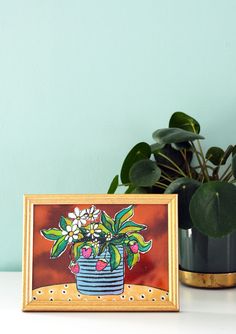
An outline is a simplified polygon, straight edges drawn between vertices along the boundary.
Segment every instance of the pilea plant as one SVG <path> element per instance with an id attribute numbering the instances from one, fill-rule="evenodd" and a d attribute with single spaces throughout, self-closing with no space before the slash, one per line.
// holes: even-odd
<path id="1" fill-rule="evenodd" d="M 129 269 L 132 269 L 135 264 L 140 260 L 140 253 L 145 253 L 149 251 L 152 244 L 151 240 L 146 242 L 140 232 L 146 229 L 146 225 L 138 224 L 131 220 L 134 214 L 134 206 L 130 205 L 115 214 L 114 218 L 110 217 L 105 211 L 98 210 L 93 204 L 90 208 L 83 210 L 76 207 L 73 212 L 68 214 L 68 218 L 63 216 L 59 220 L 59 228 L 42 229 L 41 233 L 46 239 L 54 241 L 51 251 L 51 259 L 58 258 L 68 247 L 71 260 L 69 266 L 71 273 L 78 274 L 80 269 L 78 262 L 80 257 L 87 259 L 92 257 L 97 259 L 96 265 L 94 269 L 98 271 L 102 271 L 107 267 L 109 262 L 111 272 L 117 269 L 121 262 L 121 256 L 119 248 L 124 249 Z"/>
<path id="2" fill-rule="evenodd" d="M 175 193 L 179 195 L 179 224 L 180 228 L 187 229 L 194 227 L 204 234 L 211 237 L 222 237 L 236 230 L 236 188 L 234 184 L 236 181 L 236 149 L 235 145 L 230 145 L 225 149 L 218 147 L 210 147 L 204 155 L 201 142 L 204 138 L 200 133 L 200 124 L 192 117 L 182 112 L 176 112 L 171 116 L 168 128 L 156 130 L 153 134 L 154 143 L 150 145 L 144 142 L 139 143 L 133 147 L 126 157 L 123 163 L 120 174 L 115 176 L 107 193 L 114 193 L 119 186 L 126 186 L 125 193 Z"/>

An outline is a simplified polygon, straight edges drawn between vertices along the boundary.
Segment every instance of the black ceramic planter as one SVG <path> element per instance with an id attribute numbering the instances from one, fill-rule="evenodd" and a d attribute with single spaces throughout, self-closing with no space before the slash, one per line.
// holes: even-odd
<path id="1" fill-rule="evenodd" d="M 204 235 L 194 228 L 185 230 L 183 229 L 179 229 L 179 251 L 180 273 L 180 280 L 185 284 L 197 287 L 216 288 L 236 286 L 236 232 L 230 234 L 230 235 L 220 238 L 212 238 Z"/>

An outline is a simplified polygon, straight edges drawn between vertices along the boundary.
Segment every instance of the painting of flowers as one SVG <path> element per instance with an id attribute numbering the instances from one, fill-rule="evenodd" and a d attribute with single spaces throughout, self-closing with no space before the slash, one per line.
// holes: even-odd
<path id="1" fill-rule="evenodd" d="M 31 199 L 29 194 L 30 201 L 37 201 L 34 205 L 29 206 L 26 222 L 32 238 L 31 248 L 32 252 L 30 256 L 26 258 L 26 263 L 32 263 L 32 271 L 29 278 L 31 295 L 26 295 L 32 308 L 43 309 L 46 304 L 48 310 L 64 309 L 69 310 L 129 310 L 134 309 L 140 310 L 144 307 L 150 310 L 169 309 L 177 309 L 170 299 L 174 297 L 172 274 L 177 271 L 176 254 L 174 248 L 177 244 L 174 233 L 177 229 L 177 225 L 174 219 L 174 215 L 170 216 L 169 196 L 159 200 L 159 195 L 153 199 L 153 195 L 149 197 L 140 196 L 136 203 L 136 195 L 122 196 L 120 202 L 115 195 L 76 195 L 70 196 L 65 194 L 61 200 L 60 195 L 49 195 L 48 203 L 40 199 Z M 71 204 L 66 198 L 74 199 Z M 174 253 L 170 258 L 170 251 Z M 174 283 L 177 287 L 177 278 Z"/>

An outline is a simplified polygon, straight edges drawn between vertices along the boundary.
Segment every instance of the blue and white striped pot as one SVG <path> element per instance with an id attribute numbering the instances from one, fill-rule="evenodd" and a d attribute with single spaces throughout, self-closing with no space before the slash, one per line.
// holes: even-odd
<path id="1" fill-rule="evenodd" d="M 111 272 L 110 263 L 110 255 L 107 251 L 106 259 L 108 263 L 107 267 L 101 271 L 96 271 L 96 264 L 98 260 L 104 258 L 104 252 L 100 256 L 85 258 L 82 255 L 77 261 L 80 267 L 80 271 L 76 276 L 76 282 L 78 291 L 82 294 L 89 295 L 115 295 L 122 294 L 124 289 L 124 250 L 122 246 L 117 246 L 121 255 L 121 260 L 120 264 L 117 269 Z"/>

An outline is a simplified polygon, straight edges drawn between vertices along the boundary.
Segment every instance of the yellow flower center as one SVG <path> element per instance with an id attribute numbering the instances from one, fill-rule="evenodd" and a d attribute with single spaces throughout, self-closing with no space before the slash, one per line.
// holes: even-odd
<path id="1" fill-rule="evenodd" d="M 73 231 L 69 232 L 69 235 L 70 237 L 73 236 L 74 233 L 72 232 Z"/>
<path id="2" fill-rule="evenodd" d="M 94 217 L 93 216 L 90 212 L 89 217 L 90 218 Z"/>
<path id="3" fill-rule="evenodd" d="M 95 232 L 94 228 L 93 230 L 92 228 L 90 231 L 90 234 L 94 234 Z"/>

